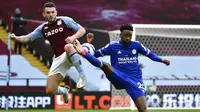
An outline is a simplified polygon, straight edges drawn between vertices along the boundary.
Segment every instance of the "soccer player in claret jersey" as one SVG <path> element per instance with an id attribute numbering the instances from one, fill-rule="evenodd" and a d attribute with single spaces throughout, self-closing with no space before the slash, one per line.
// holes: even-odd
<path id="1" fill-rule="evenodd" d="M 114 85 L 116 89 L 126 89 L 127 93 L 130 95 L 136 106 L 139 112 L 147 112 L 147 109 L 145 95 L 145 90 L 142 78 L 142 72 L 138 64 L 138 54 L 140 53 L 148 57 L 154 61 L 160 62 L 165 64 L 168 65 L 170 64 L 170 61 L 166 59 L 162 59 L 143 45 L 143 44 L 137 41 L 130 41 L 132 40 L 132 36 L 133 28 L 131 24 L 127 24 L 120 27 L 121 34 L 120 32 L 120 34 L 121 40 L 119 41 L 112 42 L 107 45 L 104 47 L 98 50 L 96 50 L 94 56 L 88 53 L 80 46 L 78 46 L 74 45 L 78 53 L 79 53 L 84 57 L 92 64 L 97 67 L 101 68 L 110 82 Z M 96 58 L 101 57 L 105 55 L 110 55 L 111 63 L 111 65 Z"/>
<path id="2" fill-rule="evenodd" d="M 72 18 L 64 16 L 57 16 L 57 12 L 55 4 L 51 2 L 48 2 L 44 4 L 43 9 L 43 16 L 48 21 L 44 23 L 39 26 L 32 32 L 27 35 L 17 36 L 15 34 L 11 34 L 10 38 L 13 40 L 20 42 L 26 42 L 31 41 L 38 38 L 43 38 L 47 39 L 50 43 L 52 47 L 55 54 L 55 58 L 53 60 L 48 76 L 47 80 L 46 89 L 47 94 L 53 95 L 56 94 L 62 94 L 64 98 L 65 103 L 68 103 L 69 97 L 70 97 L 68 93 L 68 92 L 70 88 L 66 86 L 67 87 L 60 87 L 59 85 L 61 81 L 62 81 L 66 74 L 66 71 L 70 69 L 70 67 L 75 66 L 80 75 L 80 78 L 77 84 L 77 88 L 82 88 L 85 86 L 86 82 L 86 77 L 85 77 L 80 58 L 81 56 L 77 53 L 72 44 L 75 41 L 77 41 L 77 38 L 82 37 L 85 33 L 86 32 L 84 28 L 73 20 Z"/>

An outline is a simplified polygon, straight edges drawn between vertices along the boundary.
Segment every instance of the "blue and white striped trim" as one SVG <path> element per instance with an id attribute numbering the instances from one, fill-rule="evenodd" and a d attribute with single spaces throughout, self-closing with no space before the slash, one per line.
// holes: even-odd
<path id="1" fill-rule="evenodd" d="M 105 55 L 100 51 L 102 50 L 98 50 L 103 57 Z"/>
<path id="2" fill-rule="evenodd" d="M 150 51 L 151 52 L 148 48 L 147 50 L 147 54 L 145 55 L 149 55 Z"/>

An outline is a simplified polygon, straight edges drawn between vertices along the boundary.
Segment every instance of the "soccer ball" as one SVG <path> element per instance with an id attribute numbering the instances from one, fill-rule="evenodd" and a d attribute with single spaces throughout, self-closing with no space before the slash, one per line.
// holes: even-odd
<path id="1" fill-rule="evenodd" d="M 95 49 L 93 45 L 88 43 L 84 43 L 83 45 L 82 43 L 82 46 L 86 51 L 87 52 L 91 54 L 91 55 L 95 55 L 94 54 Z"/>

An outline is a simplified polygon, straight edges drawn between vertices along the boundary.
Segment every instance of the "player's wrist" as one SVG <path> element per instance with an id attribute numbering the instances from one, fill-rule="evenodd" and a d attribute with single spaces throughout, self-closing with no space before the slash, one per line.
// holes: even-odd
<path id="1" fill-rule="evenodd" d="M 72 43 L 76 41 L 74 40 L 78 39 L 76 37 L 72 35 L 70 38 L 70 39 Z"/>
<path id="2" fill-rule="evenodd" d="M 67 37 L 65 40 L 65 42 L 69 44 L 72 43 L 70 37 Z"/>
<path id="3" fill-rule="evenodd" d="M 160 58 L 160 62 L 164 62 L 164 59 Z"/>

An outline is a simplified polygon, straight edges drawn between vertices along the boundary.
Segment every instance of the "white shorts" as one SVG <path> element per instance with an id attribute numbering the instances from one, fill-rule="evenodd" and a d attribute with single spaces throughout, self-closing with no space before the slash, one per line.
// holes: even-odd
<path id="1" fill-rule="evenodd" d="M 63 53 L 59 56 L 53 59 L 52 66 L 51 64 L 50 70 L 48 76 L 54 75 L 58 73 L 60 73 L 63 77 L 63 79 L 66 75 L 66 72 L 73 66 L 72 62 L 70 62 L 68 57 L 65 51 L 64 53 Z"/>

